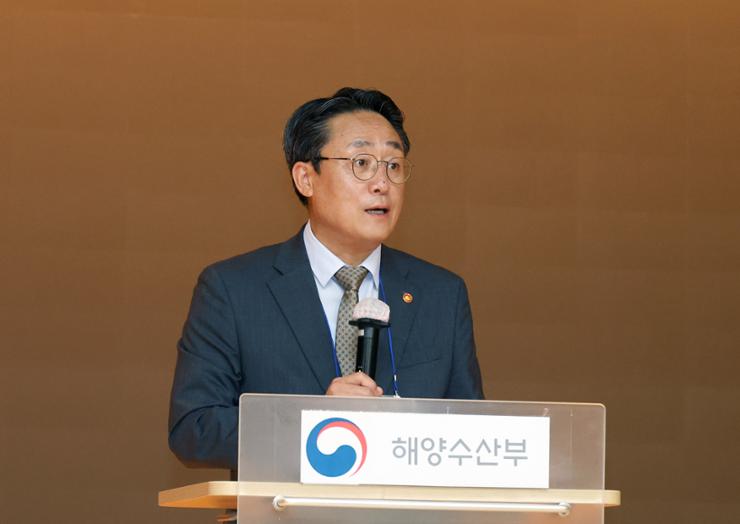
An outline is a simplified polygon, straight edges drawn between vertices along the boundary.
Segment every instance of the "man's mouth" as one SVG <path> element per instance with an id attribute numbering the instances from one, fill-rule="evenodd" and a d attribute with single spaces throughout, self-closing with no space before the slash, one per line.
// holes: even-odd
<path id="1" fill-rule="evenodd" d="M 375 208 L 370 208 L 365 210 L 366 213 L 374 215 L 383 215 L 387 213 L 388 213 L 388 208 L 382 207 L 373 207 Z"/>

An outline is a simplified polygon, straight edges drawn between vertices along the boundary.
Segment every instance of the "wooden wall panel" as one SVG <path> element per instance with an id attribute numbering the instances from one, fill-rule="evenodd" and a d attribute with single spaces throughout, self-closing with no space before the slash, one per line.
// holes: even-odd
<path id="1" fill-rule="evenodd" d="M 623 490 L 623 507 L 607 512 L 607 523 L 727 521 L 738 512 L 740 389 L 740 203 L 740 8 L 735 1 L 682 2 L 478 1 L 401 2 L 224 0 L 198 1 L 0 0 L 0 352 L 0 407 L 1 519 L 65 522 L 205 522 L 213 514 L 156 508 L 156 491 L 200 480 L 224 478 L 224 472 L 187 470 L 166 449 L 167 402 L 177 341 L 197 274 L 206 263 L 286 238 L 300 228 L 305 212 L 294 197 L 280 147 L 282 126 L 296 105 L 346 85 L 380 88 L 391 94 L 407 114 L 416 171 L 408 187 L 405 213 L 390 243 L 463 274 L 470 289 L 488 398 L 604 402 L 608 409 L 607 487 Z"/>

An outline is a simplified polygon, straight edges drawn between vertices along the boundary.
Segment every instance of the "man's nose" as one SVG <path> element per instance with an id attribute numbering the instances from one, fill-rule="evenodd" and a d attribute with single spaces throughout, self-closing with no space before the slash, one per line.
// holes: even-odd
<path id="1" fill-rule="evenodd" d="M 378 193 L 380 194 L 388 192 L 390 184 L 386 171 L 386 165 L 379 162 L 377 171 L 374 177 L 370 179 L 369 183 L 370 185 L 369 187 L 372 193 Z"/>

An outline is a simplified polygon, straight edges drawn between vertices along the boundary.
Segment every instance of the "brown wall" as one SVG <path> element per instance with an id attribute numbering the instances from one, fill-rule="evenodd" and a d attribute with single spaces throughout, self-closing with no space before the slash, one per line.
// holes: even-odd
<path id="1" fill-rule="evenodd" d="M 210 522 L 213 514 L 156 508 L 156 491 L 204 479 L 223 478 L 223 472 L 186 470 L 168 453 L 166 441 L 167 400 L 178 337 L 198 270 L 211 261 L 287 238 L 300 227 L 305 214 L 292 193 L 280 151 L 281 127 L 295 105 L 346 84 L 379 87 L 392 95 L 407 114 L 417 172 L 410 183 L 405 216 L 390 243 L 463 274 L 470 287 L 488 398 L 604 402 L 608 409 L 607 487 L 622 490 L 624 506 L 607 512 L 607 523 L 728 522 L 739 514 L 740 426 L 740 232 L 740 3 L 728 1 L 496 1 L 404 2 L 224 0 L 196 1 L 0 0 L 0 307 L 0 521 L 5 522 Z"/>

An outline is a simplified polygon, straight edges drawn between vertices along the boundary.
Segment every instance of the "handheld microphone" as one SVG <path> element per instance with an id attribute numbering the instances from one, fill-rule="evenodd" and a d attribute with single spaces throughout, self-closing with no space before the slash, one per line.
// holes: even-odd
<path id="1" fill-rule="evenodd" d="M 359 328 L 356 365 L 355 371 L 361 371 L 374 380 L 376 371 L 378 342 L 380 330 L 389 326 L 390 308 L 385 302 L 375 298 L 367 298 L 358 302 L 353 310 L 352 317 L 349 323 Z"/>

